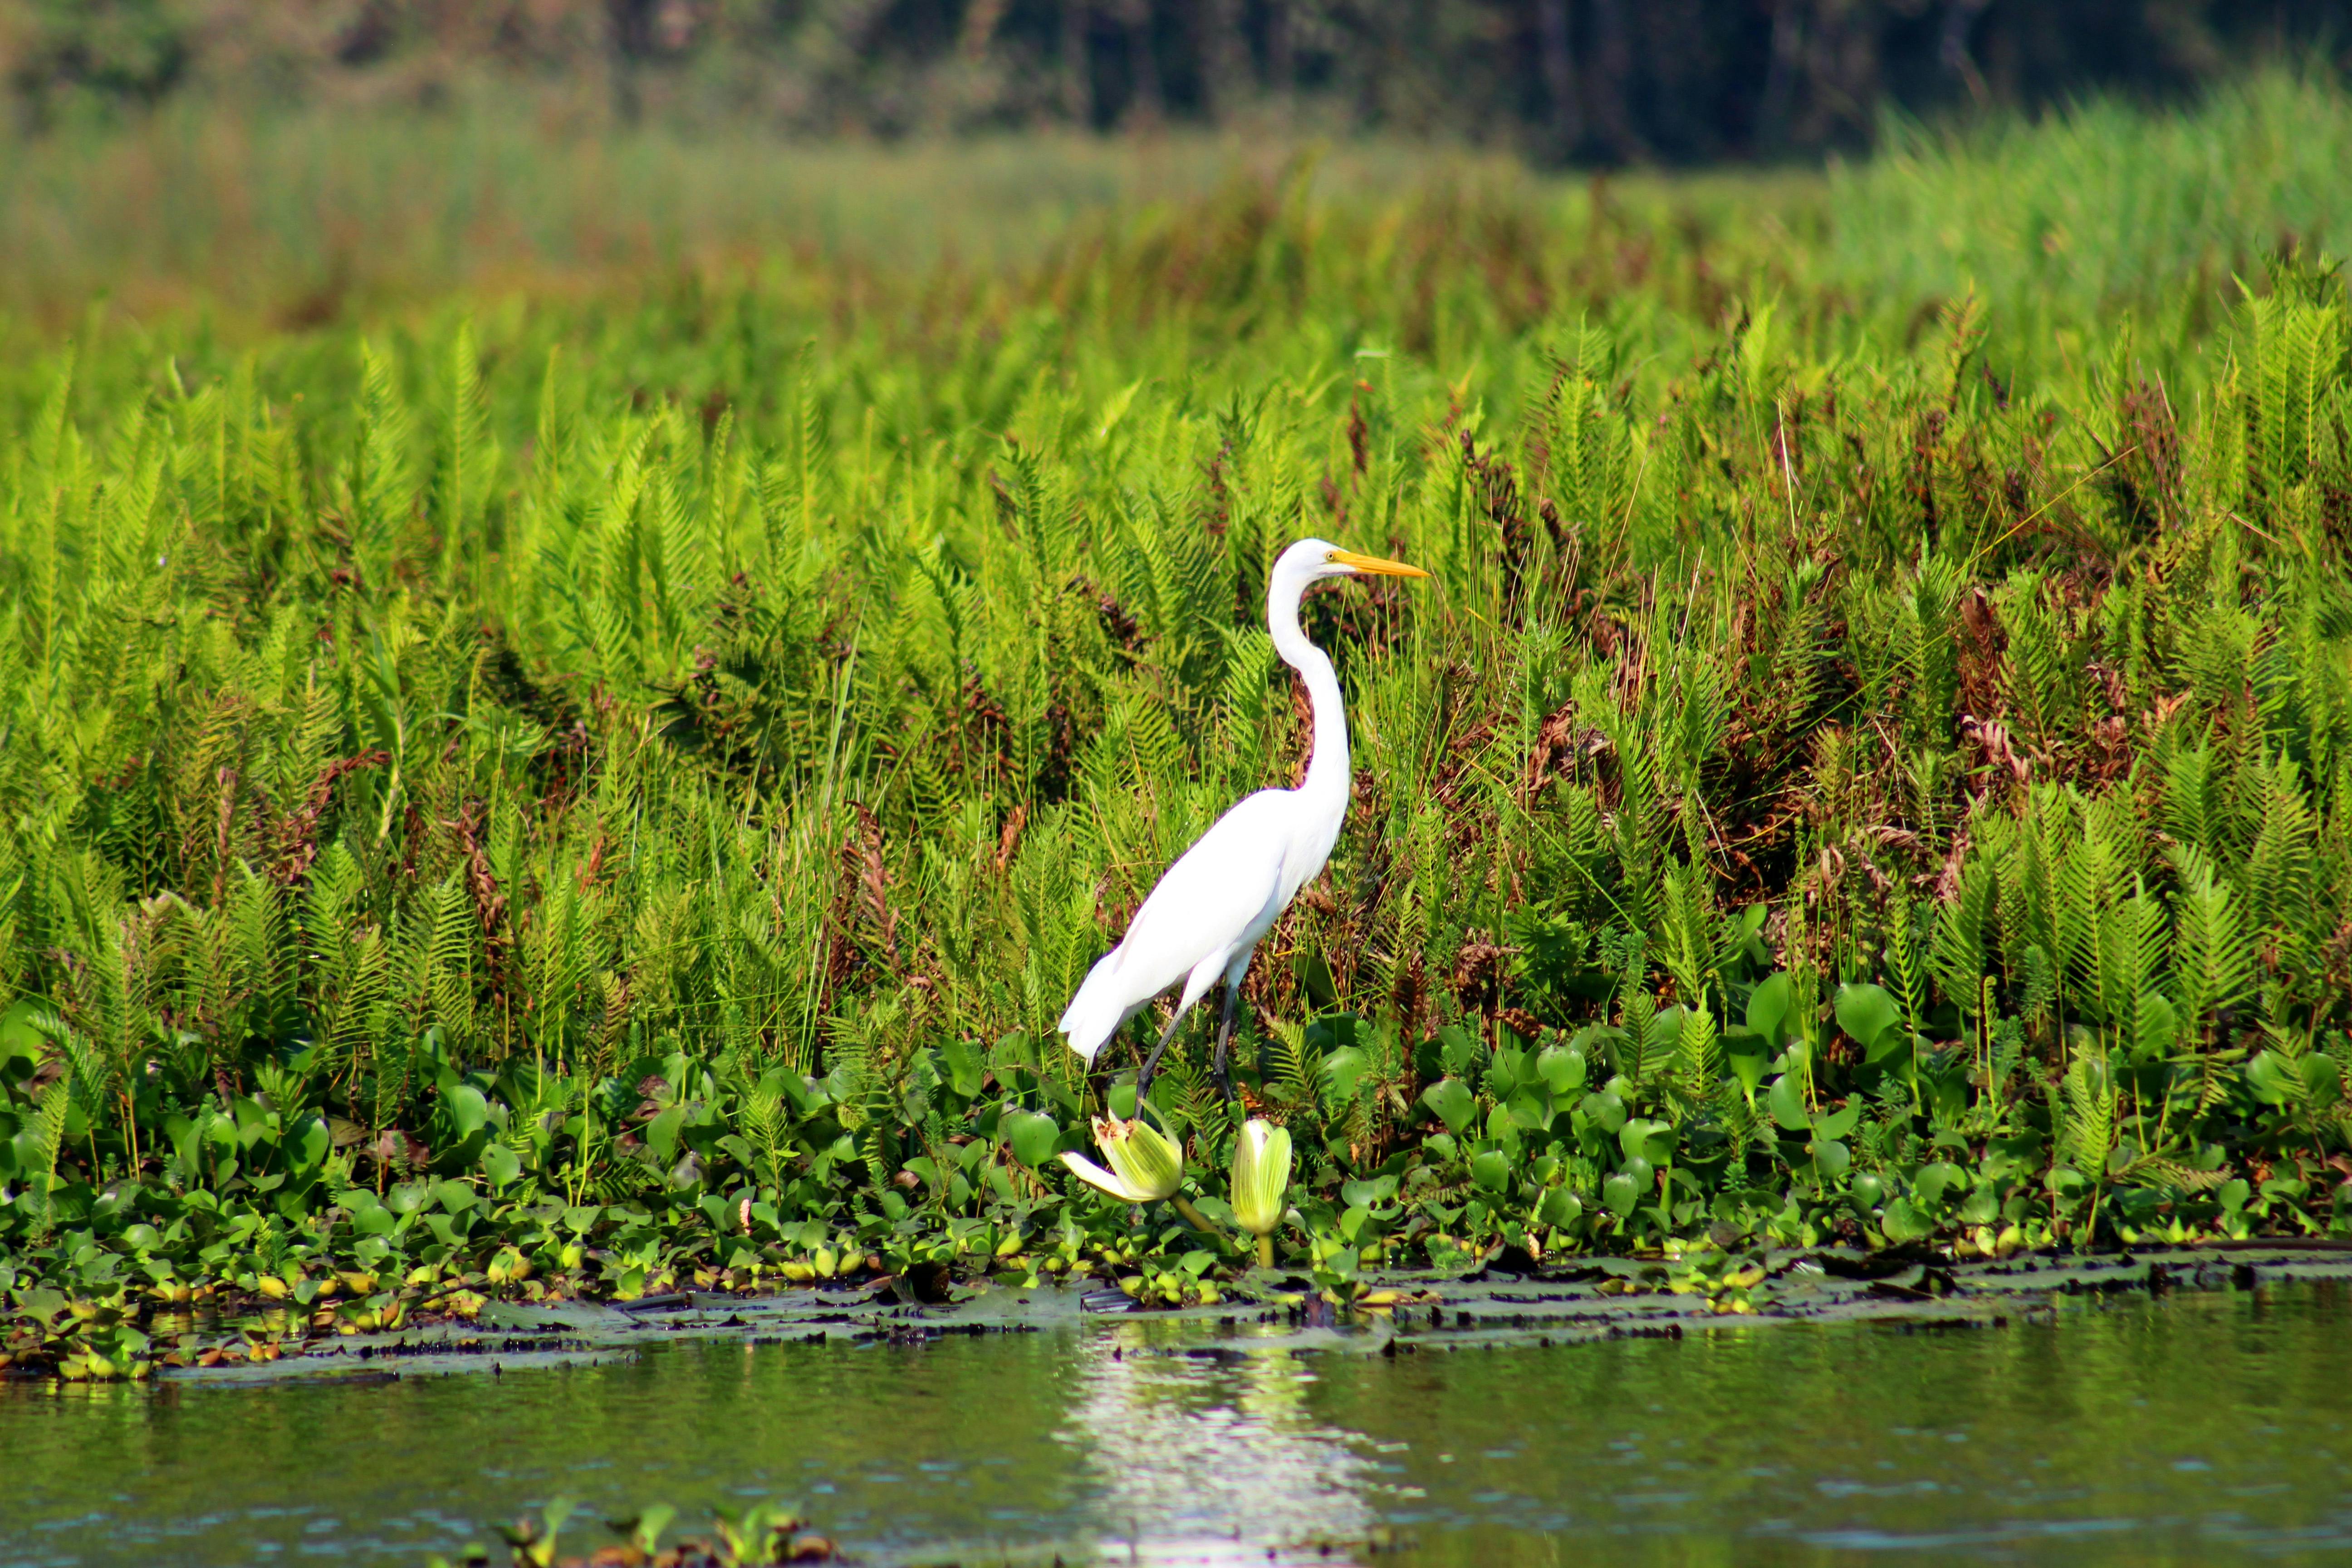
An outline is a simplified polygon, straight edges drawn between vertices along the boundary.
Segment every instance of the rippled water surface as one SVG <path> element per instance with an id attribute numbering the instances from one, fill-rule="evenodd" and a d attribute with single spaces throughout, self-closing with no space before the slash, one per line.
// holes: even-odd
<path id="1" fill-rule="evenodd" d="M 690 1520 L 762 1498 L 793 1499 L 868 1562 L 1045 1560 L 1265 1563 L 1268 1546 L 1343 1563 L 1378 1529 L 1409 1542 L 1403 1561 L 1436 1563 L 1830 1562 L 1887 1558 L 2084 1563 L 2352 1559 L 2352 1300 L 2324 1287 L 2183 1297 L 2065 1311 L 2055 1324 L 1932 1334 L 1874 1327 L 1766 1327 L 1651 1341 L 1444 1354 L 1192 1356 L 1155 1324 L 1115 1319 L 1064 1332 L 857 1349 L 677 1342 L 622 1364 L 340 1387 L 322 1384 L 84 1391 L 0 1384 L 0 1565 L 343 1562 L 414 1567 L 559 1494 L 584 1501 L 583 1521 L 666 1500 Z M 608 1539 L 590 1521 L 565 1546 L 583 1552 Z"/>

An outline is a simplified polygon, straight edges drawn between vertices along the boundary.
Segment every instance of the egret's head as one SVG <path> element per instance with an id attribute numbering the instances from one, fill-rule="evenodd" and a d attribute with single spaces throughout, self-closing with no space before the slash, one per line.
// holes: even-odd
<path id="1" fill-rule="evenodd" d="M 1296 573 L 1305 583 L 1327 577 L 1367 574 L 1412 578 L 1428 577 L 1430 573 L 1401 562 L 1351 552 L 1319 539 L 1307 538 L 1287 549 L 1276 568 L 1277 577 Z"/>

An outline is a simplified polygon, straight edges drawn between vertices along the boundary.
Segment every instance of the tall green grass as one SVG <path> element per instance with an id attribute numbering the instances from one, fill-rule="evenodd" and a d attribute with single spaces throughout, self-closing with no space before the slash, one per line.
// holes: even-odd
<path id="1" fill-rule="evenodd" d="M 115 130 L 25 137 L 0 128 L 0 241 L 12 261 L 0 283 L 0 308 L 55 332 L 81 330 L 92 300 L 141 321 L 203 310 L 247 336 L 359 321 L 463 294 L 478 302 L 512 293 L 578 295 L 655 275 L 855 268 L 888 277 L 1028 264 L 1096 219 L 1197 201 L 1234 178 L 1265 179 L 1310 154 L 1323 195 L 1371 205 L 1391 191 L 1465 181 L 1524 187 L 1530 180 L 1494 154 L 1372 142 L 1322 149 L 1294 136 L 1261 145 L 1196 132 L 1130 142 L 1046 134 L 896 145 L 802 142 L 733 124 L 695 133 L 655 128 L 632 131 L 499 97 L 478 97 L 440 110 L 236 112 L 184 102 Z"/>
<path id="2" fill-rule="evenodd" d="M 1963 294 L 1913 320 L 1842 284 L 1835 227 L 1732 287 L 1711 238 L 1592 192 L 1566 232 L 1549 196 L 1507 182 L 1349 205 L 1294 178 L 1081 230 L 1026 265 L 890 273 L 847 262 L 433 313 L 240 346 L 202 327 L 122 328 L 16 365 L 0 484 L 0 1277 L 22 1317 L 8 1353 L 94 1375 L 144 1364 L 139 1303 L 213 1290 L 296 1300 L 322 1325 L 380 1326 L 491 1289 L 619 1292 L 834 1275 L 1108 1271 L 1154 1300 L 1212 1297 L 1241 1249 L 1158 1215 L 1132 1229 L 1052 1163 L 1122 1090 L 1082 1074 L 1051 1024 L 1162 868 L 1234 797 L 1293 776 L 1307 737 L 1261 618 L 1268 563 L 1307 532 L 1406 557 L 1433 584 L 1319 594 L 1307 620 L 1340 665 L 1359 741 L 1355 811 L 1332 863 L 1259 951 L 1242 1025 L 1244 1095 L 1299 1140 L 1294 1267 L 1344 1299 L 1370 1266 L 1666 1244 L 1951 1243 L 1965 1251 L 2339 1228 L 2351 1096 L 2352 346 L 2342 280 L 2305 258 L 2275 258 L 2205 325 L 2129 326 L 2109 290 L 2050 291 L 2068 335 L 2037 353 Z M 1189 1037 L 1155 1089 L 1215 1216 L 1232 1127 Z M 1970 187 L 2027 141 L 1839 177 Z"/>
<path id="3" fill-rule="evenodd" d="M 22 353 L 109 320 L 184 325 L 194 317 L 245 344 L 281 331 L 341 330 L 462 300 L 481 311 L 508 298 L 602 298 L 651 280 L 795 277 L 854 287 L 863 304 L 954 280 L 1024 279 L 1064 258 L 1192 216 L 1225 184 L 1279 183 L 1286 169 L 1305 171 L 1299 195 L 1330 224 L 1426 228 L 1435 210 L 1458 205 L 1463 228 L 1513 230 L 1511 264 L 1544 289 L 1543 309 L 1633 294 L 1712 322 L 1730 300 L 1783 294 L 1852 338 L 1910 341 L 1938 305 L 1973 292 L 1988 306 L 2002 358 L 2060 359 L 2092 324 L 2134 315 L 2144 345 L 2200 344 L 2224 322 L 2235 289 L 2282 240 L 2341 252 L 2350 243 L 2332 196 L 2352 117 L 2334 76 L 2262 73 L 2210 90 L 2190 112 L 2165 117 L 2099 99 L 2036 124 L 2013 116 L 1938 129 L 1890 121 L 1878 155 L 1818 174 L 1627 176 L 1598 183 L 1535 174 L 1474 150 L 1177 135 L 1121 142 L 1045 137 L 954 142 L 806 143 L 736 130 L 628 132 L 502 98 L 461 98 L 444 110 L 237 113 L 180 103 L 113 131 L 31 136 L 0 131 L 0 308 Z M 1385 258 L 1377 242 L 1317 258 L 1359 271 Z"/>
<path id="4" fill-rule="evenodd" d="M 2233 279 L 2257 279 L 2263 258 L 2284 244 L 2343 255 L 2352 248 L 2352 226 L 2340 197 L 2340 172 L 2352 158 L 2352 122 L 2336 77 L 2271 72 L 2213 89 L 2189 115 L 2154 116 L 2117 101 L 2094 100 L 2041 124 L 2003 118 L 1974 131 L 1939 131 L 1893 121 L 1879 154 L 1866 163 L 1832 168 L 1828 184 L 1835 220 L 1826 271 L 1850 288 L 1895 300 L 1979 293 L 2014 334 L 2060 339 L 2129 312 L 2146 331 L 2200 338 L 2223 320 Z"/>

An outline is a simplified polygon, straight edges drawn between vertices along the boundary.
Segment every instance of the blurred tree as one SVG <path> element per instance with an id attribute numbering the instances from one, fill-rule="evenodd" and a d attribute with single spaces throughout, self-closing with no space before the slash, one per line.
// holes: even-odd
<path id="1" fill-rule="evenodd" d="M 185 17 L 166 0 L 0 0 L 0 60 L 11 89 L 32 112 L 44 115 L 64 100 L 80 96 L 146 103 L 157 100 L 179 83 L 188 65 L 190 38 Z"/>
<path id="2" fill-rule="evenodd" d="M 530 80 L 539 91 L 570 92 L 621 116 L 751 117 L 799 133 L 943 133 L 1061 122 L 1097 130 L 1295 120 L 1330 129 L 1442 135 L 1517 145 L 1543 160 L 1604 163 L 1772 156 L 1864 142 L 1885 107 L 2035 106 L 2094 89 L 2160 95 L 2191 87 L 2258 56 L 2339 47 L 2352 37 L 2352 0 L 0 0 L 0 79 L 24 121 L 40 126 L 77 105 L 106 110 L 151 104 L 176 91 L 203 91 L 253 103 L 350 96 L 430 100 L 473 79 Z"/>

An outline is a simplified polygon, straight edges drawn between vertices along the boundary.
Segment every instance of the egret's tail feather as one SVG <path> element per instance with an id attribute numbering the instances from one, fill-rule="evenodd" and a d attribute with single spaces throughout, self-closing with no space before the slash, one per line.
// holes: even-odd
<path id="1" fill-rule="evenodd" d="M 1118 954 L 1116 950 L 1096 963 L 1058 1022 L 1057 1028 L 1067 1037 L 1069 1046 L 1090 1064 L 1134 1009 L 1124 1004 L 1111 983 Z"/>

